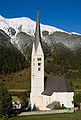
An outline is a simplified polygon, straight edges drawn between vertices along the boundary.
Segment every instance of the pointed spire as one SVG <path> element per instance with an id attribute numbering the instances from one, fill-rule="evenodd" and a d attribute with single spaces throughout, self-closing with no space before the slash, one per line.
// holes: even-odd
<path id="1" fill-rule="evenodd" d="M 38 9 L 37 18 L 37 22 L 41 22 L 39 20 L 39 7 Z"/>
<path id="2" fill-rule="evenodd" d="M 36 25 L 35 38 L 35 49 L 36 51 L 39 43 L 40 42 L 41 42 L 40 27 L 40 23 L 39 16 L 39 9 L 38 7 L 37 20 Z"/>

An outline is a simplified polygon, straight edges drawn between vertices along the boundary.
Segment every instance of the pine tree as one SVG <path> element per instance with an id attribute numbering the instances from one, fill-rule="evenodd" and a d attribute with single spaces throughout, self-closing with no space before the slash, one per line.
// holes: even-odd
<path id="1" fill-rule="evenodd" d="M 11 94 L 10 96 L 7 90 L 4 86 L 3 82 L 0 81 L 0 117 L 8 116 L 9 114 L 10 109 L 12 104 L 12 99 Z"/>

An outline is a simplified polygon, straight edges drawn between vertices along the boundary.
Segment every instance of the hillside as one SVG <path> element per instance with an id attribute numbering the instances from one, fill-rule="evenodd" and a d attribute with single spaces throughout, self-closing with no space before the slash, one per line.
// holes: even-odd
<path id="1" fill-rule="evenodd" d="M 18 18 L 8 19 L 1 16 L 0 17 L 0 28 L 8 34 L 11 38 L 10 40 L 12 44 L 18 48 L 21 52 L 21 53 L 25 55 L 26 58 L 27 54 L 27 52 L 29 45 L 30 47 L 35 37 L 35 32 L 36 22 L 32 20 L 29 18 L 24 17 L 20 18 Z M 65 31 L 52 26 L 40 24 L 41 32 L 42 41 L 43 41 L 50 46 L 51 46 L 51 50 L 53 48 L 53 44 L 57 43 L 61 43 L 70 49 L 70 50 L 75 51 L 77 51 L 75 50 L 81 47 L 81 34 L 75 33 L 76 32 L 69 33 Z"/>
<path id="2" fill-rule="evenodd" d="M 12 45 L 10 41 L 11 38 L 7 35 L 4 31 L 0 30 L 0 74 L 5 74 L 14 72 L 19 71 L 27 67 L 28 67 L 28 63 L 25 58 L 21 53 L 18 49 L 17 51 L 17 48 Z"/>
<path id="3" fill-rule="evenodd" d="M 49 34 L 45 36 L 44 35 L 45 41 L 46 42 L 50 45 L 57 43 L 61 43 L 72 51 L 77 51 L 75 50 L 81 47 L 81 35 L 74 34 L 70 34 L 62 32 L 53 32 L 53 33 L 49 35 Z M 53 46 L 52 45 L 52 47 L 53 47 Z"/>
<path id="4" fill-rule="evenodd" d="M 22 70 L 22 71 L 9 74 L 2 75 L 4 74 L 0 75 L 0 80 L 2 80 L 5 84 L 6 88 L 11 89 L 29 89 L 30 87 L 30 68 L 29 68 Z"/>
<path id="5" fill-rule="evenodd" d="M 78 52 L 75 53 L 71 51 L 66 47 L 61 44 L 55 44 L 53 49 L 52 50 L 51 52 L 50 46 L 49 48 L 45 43 L 44 45 L 45 61 L 45 76 L 49 76 L 64 75 L 68 80 L 74 89 L 74 90 L 79 89 L 81 89 L 81 50 L 79 49 L 78 48 Z M 3 75 L 5 74 L 0 75 L 0 80 L 3 80 L 5 84 L 5 86 L 9 89 L 30 89 L 31 78 L 30 71 L 31 68 L 29 67 L 26 69 L 24 69 L 19 72 L 11 73 L 13 74 L 9 74 Z M 29 48 L 29 51 L 31 51 L 31 48 Z M 29 55 L 30 56 L 31 52 Z"/>
<path id="6" fill-rule="evenodd" d="M 7 19 L 0 16 L 0 28 L 3 30 L 0 30 L 0 74 L 0 80 L 2 80 L 4 81 L 7 88 L 10 89 L 29 89 L 30 87 L 30 67 L 31 55 L 32 43 L 35 38 L 35 28 L 36 22 L 28 18 L 25 18 Z M 64 75 L 70 82 L 70 83 L 74 89 L 81 89 L 81 35 L 76 33 L 68 33 L 64 31 L 54 27 L 41 24 L 41 33 L 43 46 L 45 57 L 45 76 L 49 76 Z M 26 70 L 27 68 L 27 72 Z"/>

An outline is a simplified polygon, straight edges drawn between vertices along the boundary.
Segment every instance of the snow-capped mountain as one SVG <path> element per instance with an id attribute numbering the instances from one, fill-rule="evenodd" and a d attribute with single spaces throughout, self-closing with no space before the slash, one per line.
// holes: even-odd
<path id="1" fill-rule="evenodd" d="M 36 25 L 36 22 L 32 20 L 31 19 L 26 17 L 16 18 L 8 19 L 1 16 L 0 17 L 0 29 L 6 32 L 11 38 L 11 43 L 16 45 L 19 50 L 21 49 L 22 43 L 23 42 L 25 41 L 25 45 L 24 43 L 25 46 L 27 43 L 27 47 L 31 42 L 31 40 L 29 36 L 30 41 L 26 41 L 28 38 L 28 36 L 26 37 L 26 34 L 32 36 L 34 37 Z M 56 31 L 65 32 L 62 30 L 58 29 L 58 28 L 47 25 L 40 24 L 41 30 L 41 36 L 44 38 L 42 34 L 42 31 L 49 31 L 49 34 L 51 34 Z M 25 34 L 25 35 L 22 33 L 21 32 L 27 33 Z M 23 38 L 24 35 L 24 39 Z"/>
<path id="2" fill-rule="evenodd" d="M 71 34 L 76 35 L 81 35 L 81 34 L 75 32 L 71 32 Z"/>
<path id="3" fill-rule="evenodd" d="M 18 18 L 8 19 L 1 16 L 0 17 L 0 29 L 4 31 L 11 37 L 11 43 L 14 44 L 25 56 L 24 52 L 25 54 L 29 45 L 30 46 L 35 37 L 35 34 L 36 22 L 30 19 L 31 18 L 24 17 Z M 58 28 L 47 25 L 40 24 L 41 32 L 42 40 L 48 44 L 51 45 L 59 43 L 61 43 L 65 46 L 72 50 L 76 50 L 76 49 L 81 47 L 81 34 L 75 33 L 76 32 L 69 33 L 60 29 L 58 29 Z"/>
<path id="4" fill-rule="evenodd" d="M 16 31 L 16 35 L 21 29 L 23 33 L 24 32 L 25 32 L 30 35 L 34 35 L 36 26 L 36 22 L 30 19 L 31 18 L 23 17 L 19 18 L 7 19 L 1 16 L 0 17 L 0 29 L 4 30 L 8 35 L 9 33 L 8 29 L 11 27 L 15 29 Z M 56 31 L 64 32 L 64 31 L 55 27 L 54 27 L 47 25 L 40 24 L 41 28 L 41 32 L 47 30 L 45 31 L 49 31 L 49 33 L 52 33 Z"/>

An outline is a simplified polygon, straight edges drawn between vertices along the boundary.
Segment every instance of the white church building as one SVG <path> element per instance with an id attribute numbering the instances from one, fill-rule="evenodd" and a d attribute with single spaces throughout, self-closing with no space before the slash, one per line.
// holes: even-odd
<path id="1" fill-rule="evenodd" d="M 35 42 L 34 40 L 33 45 L 31 59 L 31 90 L 30 97 L 31 109 L 32 107 L 32 110 L 35 105 L 38 109 L 43 110 L 50 110 L 51 108 L 52 107 L 48 107 L 55 101 L 56 101 L 60 103 L 60 105 L 63 105 L 68 108 L 73 108 L 74 106 L 74 104 L 72 104 L 74 93 L 73 89 L 72 88 L 68 82 L 65 78 L 64 76 L 53 76 L 45 78 L 44 75 L 44 56 L 41 40 L 40 29 L 39 14 L 39 10 L 37 16 L 36 28 L 35 37 Z"/>

